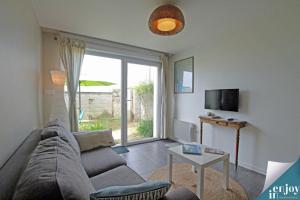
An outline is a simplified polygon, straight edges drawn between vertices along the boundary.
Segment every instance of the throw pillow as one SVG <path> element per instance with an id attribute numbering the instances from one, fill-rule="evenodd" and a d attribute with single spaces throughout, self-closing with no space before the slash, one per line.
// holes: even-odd
<path id="1" fill-rule="evenodd" d="M 82 152 L 94 149 L 100 147 L 107 147 L 115 145 L 115 143 L 112 135 L 112 131 L 111 129 L 109 130 L 100 131 L 86 132 L 80 132 L 74 133 L 74 135 L 79 145 L 80 149 L 81 153 Z"/>
<path id="2" fill-rule="evenodd" d="M 156 181 L 154 182 L 146 182 L 138 185 L 124 186 L 113 186 L 109 187 L 99 190 L 96 192 L 91 194 L 90 197 L 91 200 L 145 200 L 158 200 L 162 198 L 168 191 L 171 185 L 171 184 L 167 182 Z"/>

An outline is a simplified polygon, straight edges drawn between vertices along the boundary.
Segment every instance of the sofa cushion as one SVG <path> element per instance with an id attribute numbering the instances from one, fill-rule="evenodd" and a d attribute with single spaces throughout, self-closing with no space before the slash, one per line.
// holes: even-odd
<path id="1" fill-rule="evenodd" d="M 89 177 L 92 177 L 119 166 L 122 165 L 126 164 L 126 161 L 120 156 L 116 153 L 111 149 L 111 148 L 108 147 L 104 148 L 99 148 L 84 152 L 82 152 L 81 157 L 82 162 L 83 166 L 87 173 Z"/>
<path id="2" fill-rule="evenodd" d="M 157 181 L 151 181 L 143 183 L 137 185 L 117 186 L 113 186 L 102 189 L 95 192 L 90 195 L 91 199 L 92 200 L 129 200 L 127 199 L 134 200 L 146 199 L 149 200 L 158 200 L 162 198 L 167 192 L 171 186 L 171 184 L 167 182 Z"/>
<path id="3" fill-rule="evenodd" d="M 41 135 L 42 140 L 57 136 L 59 137 L 70 145 L 78 157 L 79 155 L 80 157 L 80 148 L 73 134 L 64 127 L 62 126 L 58 126 L 52 125 L 48 127 L 46 127 L 44 128 Z"/>
<path id="4" fill-rule="evenodd" d="M 78 132 L 74 133 L 74 135 L 80 147 L 80 151 L 82 152 L 90 150 L 101 147 L 109 147 L 115 145 L 115 143 L 112 135 L 112 131 L 111 129 L 109 130 L 94 131 L 90 131 Z"/>
<path id="5" fill-rule="evenodd" d="M 57 137 L 53 137 L 45 140 L 42 140 L 34 151 L 23 174 L 20 179 L 17 186 L 14 197 L 15 200 L 48 200 L 52 199 L 61 200 L 59 199 L 68 200 L 89 200 L 89 194 L 95 191 L 88 177 L 83 168 L 79 159 L 71 147 L 64 141 Z"/>
<path id="6" fill-rule="evenodd" d="M 119 186 L 136 185 L 145 182 L 145 180 L 134 171 L 130 168 L 127 166 L 123 165 L 118 167 L 98 175 L 90 179 L 95 189 L 97 190 L 112 186 Z"/>

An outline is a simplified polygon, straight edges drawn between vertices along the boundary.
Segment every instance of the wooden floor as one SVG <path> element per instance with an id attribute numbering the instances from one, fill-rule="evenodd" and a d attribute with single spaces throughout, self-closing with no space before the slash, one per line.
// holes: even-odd
<path id="1" fill-rule="evenodd" d="M 122 155 L 127 161 L 129 167 L 133 169 L 143 177 L 143 178 L 148 179 L 153 172 L 157 169 L 163 166 L 167 165 L 167 146 L 166 146 L 176 142 L 169 140 L 161 140 L 159 141 L 153 142 L 136 145 L 130 146 L 128 148 L 130 152 Z M 262 175 L 250 170 L 246 169 L 242 167 L 238 167 L 236 172 L 235 167 L 232 163 L 230 166 L 230 176 L 241 184 L 245 189 L 247 193 L 250 200 L 255 199 L 260 193 L 262 189 L 264 184 L 265 176 Z M 213 166 L 217 170 L 222 170 L 221 165 L 215 164 L 217 165 Z M 177 162 L 181 162 L 179 159 Z"/>

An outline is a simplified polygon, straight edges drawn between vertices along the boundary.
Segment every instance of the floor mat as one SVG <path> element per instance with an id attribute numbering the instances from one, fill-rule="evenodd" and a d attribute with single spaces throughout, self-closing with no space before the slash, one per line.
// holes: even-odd
<path id="1" fill-rule="evenodd" d="M 122 146 L 118 146 L 116 147 L 111 148 L 116 152 L 116 153 L 121 154 L 129 152 L 129 151 L 126 147 Z"/>

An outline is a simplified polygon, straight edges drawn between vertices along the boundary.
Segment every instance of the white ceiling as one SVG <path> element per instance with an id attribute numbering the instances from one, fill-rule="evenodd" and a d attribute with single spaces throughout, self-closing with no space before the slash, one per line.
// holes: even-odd
<path id="1" fill-rule="evenodd" d="M 235 31 L 247 24 L 253 23 L 263 18 L 266 14 L 281 9 L 285 0 L 180 0 L 173 1 L 155 0 L 32 0 L 34 9 L 39 22 L 41 26 L 60 30 L 128 44 L 161 51 L 173 53 L 198 45 L 204 44 L 214 39 L 222 37 L 222 34 Z M 186 25 L 183 31 L 177 35 L 173 36 L 158 36 L 150 32 L 147 25 L 149 16 L 155 8 L 164 3 L 173 3 L 182 9 L 186 21 Z"/>

